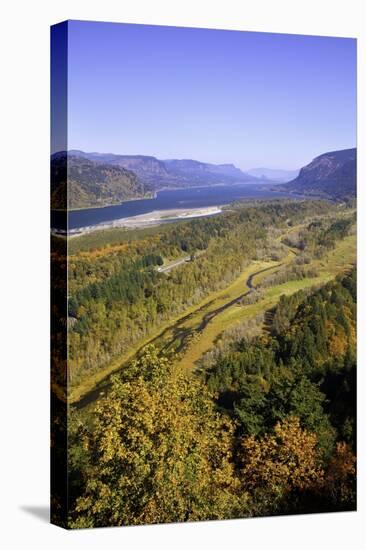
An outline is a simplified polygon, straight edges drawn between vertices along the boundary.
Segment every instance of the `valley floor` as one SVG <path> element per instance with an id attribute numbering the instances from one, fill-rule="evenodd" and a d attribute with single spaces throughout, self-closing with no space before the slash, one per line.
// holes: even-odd
<path id="1" fill-rule="evenodd" d="M 264 277 L 277 271 L 279 267 L 291 263 L 295 256 L 295 251 L 289 247 L 287 256 L 280 261 L 253 261 L 247 266 L 236 280 L 222 290 L 212 293 L 200 303 L 186 310 L 185 314 L 166 323 L 147 338 L 139 343 L 139 346 L 113 361 L 107 366 L 71 390 L 68 401 L 82 407 L 94 401 L 108 388 L 110 375 L 118 371 L 137 354 L 141 353 L 147 345 L 154 344 L 158 349 L 173 353 L 180 368 L 191 370 L 195 368 L 198 362 L 206 352 L 213 348 L 224 331 L 270 310 L 278 301 L 282 295 L 289 295 L 303 289 L 320 286 L 331 280 L 339 274 L 348 270 L 356 262 L 356 235 L 349 235 L 337 243 L 335 248 L 319 259 L 313 259 L 311 265 L 316 271 L 316 276 L 287 282 L 262 289 L 260 299 L 253 304 L 243 304 L 242 299 L 251 292 L 251 288 L 259 285 Z M 289 230 L 296 231 L 300 225 Z M 279 237 L 281 240 L 289 231 Z"/>

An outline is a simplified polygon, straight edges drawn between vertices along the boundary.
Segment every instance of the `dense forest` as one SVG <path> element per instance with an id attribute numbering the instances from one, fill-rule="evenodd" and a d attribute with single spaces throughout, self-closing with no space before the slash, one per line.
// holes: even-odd
<path id="1" fill-rule="evenodd" d="M 264 204 L 245 206 L 238 204 L 220 216 L 165 226 L 161 229 L 143 233 L 139 239 L 125 238 L 110 245 L 76 249 L 68 262 L 69 320 L 69 357 L 68 374 L 71 387 L 76 386 L 84 379 L 110 363 L 115 358 L 134 348 L 165 323 L 177 317 L 216 291 L 224 288 L 239 275 L 252 260 L 279 261 L 287 254 L 289 245 L 297 254 L 297 270 L 276 275 L 287 280 L 302 276 L 310 277 L 314 275 L 306 263 L 311 256 L 334 247 L 334 240 L 345 236 L 353 223 L 349 219 L 337 221 L 339 214 L 334 207 L 322 202 L 300 202 L 272 201 Z M 161 274 L 157 268 L 165 263 L 188 255 L 191 259 L 177 269 Z M 298 224 L 303 226 L 300 233 L 291 232 L 291 242 L 279 238 Z M 318 218 L 323 221 L 307 222 Z"/>
<path id="2" fill-rule="evenodd" d="M 231 337 L 226 347 L 194 375 L 176 367 L 173 360 L 152 346 L 114 377 L 110 392 L 88 411 L 71 408 L 69 422 L 69 453 L 70 485 L 68 526 L 73 528 L 259 516 L 278 514 L 355 510 L 356 389 L 356 269 L 320 287 L 282 297 L 267 320 L 265 331 Z"/>
<path id="3" fill-rule="evenodd" d="M 354 266 L 355 212 L 349 205 L 330 204 L 323 201 L 272 201 L 232 204 L 221 215 L 132 231 L 120 230 L 100 232 L 68 240 L 68 256 L 63 238 L 53 238 L 54 291 L 61 299 L 54 302 L 53 393 L 57 432 L 64 444 L 52 450 L 67 449 L 62 457 L 68 472 L 68 491 L 52 507 L 55 522 L 74 528 L 217 519 L 356 509 L 356 270 Z M 66 289 L 57 286 L 59 272 L 61 284 L 68 266 L 68 300 L 62 300 Z M 67 423 L 62 386 L 78 397 L 68 400 Z M 210 321 L 217 317 L 217 330 L 211 338 Z M 116 374 L 107 368 L 116 364 Z M 67 509 L 67 518 L 57 516 Z M 190 356 L 195 345 L 198 352 Z"/>

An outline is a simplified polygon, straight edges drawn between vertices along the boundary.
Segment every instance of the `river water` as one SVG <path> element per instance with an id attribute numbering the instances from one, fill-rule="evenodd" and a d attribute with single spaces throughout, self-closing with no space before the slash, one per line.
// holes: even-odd
<path id="1" fill-rule="evenodd" d="M 155 198 L 128 201 L 117 205 L 100 208 L 91 208 L 80 210 L 70 211 L 68 215 L 68 224 L 69 230 L 75 230 L 134 216 L 148 213 L 158 210 L 183 209 L 198 208 L 228 204 L 238 200 L 269 199 L 293 197 L 295 196 L 274 190 L 273 186 L 240 184 L 233 185 L 222 185 L 158 191 Z M 51 219 L 52 228 L 65 229 L 65 213 L 53 211 Z"/>

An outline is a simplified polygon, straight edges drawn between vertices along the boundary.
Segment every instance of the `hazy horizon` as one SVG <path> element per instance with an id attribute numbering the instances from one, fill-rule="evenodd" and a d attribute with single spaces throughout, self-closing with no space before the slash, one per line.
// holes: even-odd
<path id="1" fill-rule="evenodd" d="M 87 154 L 119 155 L 126 156 L 138 156 L 153 157 L 163 162 L 165 161 L 178 160 L 190 160 L 214 164 L 232 164 L 239 167 L 235 162 L 219 163 L 203 160 L 205 159 L 191 157 L 189 158 L 184 157 L 168 158 L 163 158 L 146 153 L 130 153 L 110 151 L 85 150 L 80 147 L 70 147 L 67 151 L 80 151 Z M 275 167 L 265 163 L 257 166 L 240 167 L 242 171 L 247 172 L 255 170 L 260 170 L 287 171 L 291 172 L 300 170 L 304 166 L 309 163 L 315 158 L 323 154 L 333 152 L 331 151 L 325 151 L 316 155 L 302 166 L 296 167 L 286 167 L 288 166 Z M 64 150 L 58 150 L 52 154 L 62 153 Z M 350 147 L 344 148 L 344 150 L 356 148 L 356 144 L 354 147 Z"/>
<path id="2" fill-rule="evenodd" d="M 154 156 L 160 159 L 193 159 L 216 164 L 233 163 L 244 171 L 261 167 L 273 169 L 297 170 L 322 153 L 356 146 L 356 39 L 312 36 L 93 22 L 68 21 L 68 148 L 92 152 Z M 51 151 L 58 150 L 56 136 Z"/>

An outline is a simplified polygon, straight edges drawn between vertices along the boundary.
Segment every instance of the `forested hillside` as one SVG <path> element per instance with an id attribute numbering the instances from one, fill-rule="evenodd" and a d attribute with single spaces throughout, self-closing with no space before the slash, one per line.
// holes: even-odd
<path id="1" fill-rule="evenodd" d="M 71 450 L 69 462 L 72 477 L 69 527 L 84 527 L 203 520 L 280 514 L 334 511 L 355 509 L 355 388 L 356 374 L 355 357 L 356 270 L 315 291 L 299 293 L 281 300 L 265 335 L 252 339 L 244 338 L 233 343 L 231 351 L 223 355 L 199 378 L 174 368 L 174 363 L 151 347 L 137 360 L 115 377 L 109 394 L 97 404 L 92 413 L 92 429 L 83 420 L 83 412 L 72 411 L 69 428 Z"/>
<path id="2" fill-rule="evenodd" d="M 233 345 L 231 351 L 220 356 L 211 368 L 206 369 L 208 387 L 218 395 L 217 400 L 220 406 L 234 415 L 243 434 L 256 436 L 265 433 L 286 416 L 290 415 L 299 417 L 305 427 L 317 434 L 318 440 L 325 454 L 330 452 L 337 437 L 347 442 L 351 447 L 355 448 L 354 397 L 356 346 L 356 273 L 354 269 L 350 274 L 315 291 L 300 292 L 291 296 L 281 298 L 265 334 L 250 340 L 244 339 Z M 328 397 L 333 401 L 338 395 L 339 403 L 330 404 Z"/>
<path id="3" fill-rule="evenodd" d="M 145 193 L 144 185 L 133 172 L 121 167 L 91 161 L 85 158 L 66 154 L 57 154 L 51 160 L 51 180 L 52 184 L 51 195 L 51 203 L 53 209 L 80 208 L 116 204 L 129 199 L 143 197 Z"/>
<path id="4" fill-rule="evenodd" d="M 280 201 L 234 203 L 222 215 L 131 231 L 120 229 L 93 233 L 69 240 L 68 320 L 56 313 L 53 384 L 60 403 L 67 398 L 62 391 L 67 374 L 69 414 L 67 427 L 58 427 L 68 435 L 68 465 L 70 477 L 67 527 L 84 527 L 186 521 L 285 514 L 353 510 L 356 505 L 356 310 L 355 213 L 351 206 L 315 201 Z M 54 237 L 54 269 L 65 270 L 64 240 Z M 65 347 L 57 348 L 58 330 L 63 334 L 66 321 L 68 328 L 68 363 L 65 371 Z"/>
<path id="5" fill-rule="evenodd" d="M 109 363 L 115 358 L 135 349 L 160 327 L 182 314 L 214 292 L 225 287 L 242 273 L 243 269 L 253 260 L 271 260 L 284 257 L 287 247 L 276 241 L 273 232 L 286 231 L 292 225 L 302 222 L 306 217 L 331 213 L 331 208 L 324 203 L 316 202 L 309 203 L 273 201 L 267 204 L 247 207 L 239 206 L 222 216 L 191 221 L 163 228 L 141 239 L 126 241 L 100 249 L 79 252 L 69 258 L 69 374 L 71 387 L 76 386 Z M 166 274 L 156 269 L 164 263 L 188 254 L 192 259 Z"/>

